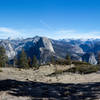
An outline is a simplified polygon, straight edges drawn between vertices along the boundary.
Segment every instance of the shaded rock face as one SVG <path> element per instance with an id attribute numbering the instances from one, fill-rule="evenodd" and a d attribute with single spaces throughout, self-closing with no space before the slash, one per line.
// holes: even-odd
<path id="1" fill-rule="evenodd" d="M 71 57 L 72 60 L 82 61 L 82 57 L 77 55 L 78 54 L 72 54 Z"/>
<path id="2" fill-rule="evenodd" d="M 65 58 L 66 54 L 69 54 L 73 60 L 84 61 L 88 62 L 92 64 L 97 64 L 97 59 L 94 57 L 97 57 L 97 52 L 99 52 L 100 50 L 100 40 L 87 40 L 83 41 L 79 39 L 77 40 L 67 39 L 69 40 L 55 40 L 49 39 L 45 37 L 41 37 L 37 36 L 33 38 L 22 39 L 14 40 L 5 39 L 7 40 L 0 40 L 0 45 L 4 46 L 5 50 L 6 48 L 6 53 L 10 61 L 12 59 L 20 53 L 23 48 L 27 54 L 27 56 L 33 58 L 33 55 L 35 55 L 38 59 L 40 62 L 40 63 L 44 63 L 50 61 L 51 57 L 54 56 L 56 58 Z M 94 54 L 90 55 L 90 53 L 91 52 Z"/>
<path id="3" fill-rule="evenodd" d="M 44 63 L 50 61 L 51 57 L 55 55 L 55 53 L 52 45 L 49 39 L 44 37 L 40 37 L 39 39 L 38 37 L 38 41 L 35 41 L 34 45 L 29 51 L 30 53 L 31 51 L 33 55 L 37 56 L 38 60 L 39 58 L 40 63 Z"/>

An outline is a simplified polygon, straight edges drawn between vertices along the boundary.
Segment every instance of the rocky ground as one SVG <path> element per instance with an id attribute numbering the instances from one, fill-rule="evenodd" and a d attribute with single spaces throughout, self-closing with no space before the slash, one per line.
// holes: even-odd
<path id="1" fill-rule="evenodd" d="M 1 68 L 2 72 L 0 72 L 0 100 L 99 100 L 100 98 L 100 73 L 95 73 L 83 75 L 78 74 L 66 73 L 55 76 L 49 76 L 55 71 L 55 67 L 53 65 L 49 66 L 42 66 L 37 70 L 32 69 L 24 70 L 26 69 L 10 68 Z M 69 68 L 71 66 L 57 66 L 57 69 L 61 69 L 65 70 Z"/>

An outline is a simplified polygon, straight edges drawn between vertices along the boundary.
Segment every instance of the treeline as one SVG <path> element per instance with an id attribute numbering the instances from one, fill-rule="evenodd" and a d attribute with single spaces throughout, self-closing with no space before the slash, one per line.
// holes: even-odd
<path id="1" fill-rule="evenodd" d="M 39 66 L 38 60 L 37 59 L 35 55 L 34 55 L 32 60 L 29 56 L 28 58 L 23 48 L 21 52 L 22 53 L 20 53 L 18 58 L 15 57 L 14 61 L 13 62 L 14 66 L 17 66 L 23 68 L 32 68 L 33 67 L 38 68 Z"/>
<path id="2" fill-rule="evenodd" d="M 8 57 L 6 56 L 6 52 L 3 46 L 0 46 L 0 67 L 4 67 L 11 66 L 12 64 L 12 66 L 16 67 L 25 68 L 32 68 L 33 67 L 38 68 L 39 66 L 38 59 L 37 61 L 36 55 L 35 57 L 34 55 L 32 60 L 29 56 L 28 58 L 23 48 L 22 50 L 19 55 L 19 56 L 14 58 L 11 65 L 10 62 L 9 64 Z"/>
<path id="3" fill-rule="evenodd" d="M 39 63 L 35 55 L 33 55 L 33 58 L 27 57 L 26 53 L 25 52 L 23 48 L 22 51 L 19 53 L 18 57 L 15 57 L 10 64 L 6 55 L 6 51 L 5 51 L 4 47 L 0 46 L 0 67 L 4 67 L 11 66 L 23 68 L 34 68 L 32 67 L 37 68 L 38 68 L 40 64 Z M 49 63 L 63 65 L 70 65 L 76 63 L 74 64 L 79 64 L 83 62 L 75 61 L 73 62 L 71 59 L 70 55 L 67 54 L 65 58 L 66 59 L 56 59 L 55 57 L 51 57 L 51 59 Z"/>
<path id="4" fill-rule="evenodd" d="M 51 59 L 50 63 L 54 64 L 63 65 L 71 65 L 72 63 L 71 56 L 68 54 L 67 53 L 65 58 L 56 58 L 52 56 Z"/>
<path id="5" fill-rule="evenodd" d="M 6 57 L 6 52 L 3 46 L 0 46 L 0 67 L 5 67 L 10 66 L 24 68 L 34 68 L 32 67 L 37 68 L 38 68 L 40 64 L 35 55 L 33 55 L 33 58 L 27 57 L 27 55 L 24 50 L 23 48 L 22 50 L 19 54 L 17 58 L 16 56 L 12 61 L 9 61 L 7 55 Z M 62 64 L 60 65 L 64 64 L 69 65 L 71 64 L 71 59 L 69 55 L 68 56 L 67 54 L 65 59 L 56 59 L 53 57 L 51 57 L 51 61 L 50 59 L 49 63 L 56 64 Z"/>
<path id="6" fill-rule="evenodd" d="M 35 55 L 33 55 L 33 58 L 27 57 L 27 55 L 24 50 L 23 48 L 22 50 L 19 54 L 17 58 L 16 56 L 12 61 L 12 62 L 9 61 L 7 56 L 6 55 L 6 51 L 3 46 L 0 46 L 0 67 L 4 67 L 11 66 L 25 68 L 34 68 L 32 67 L 37 68 L 38 68 L 40 64 Z M 85 62 L 78 61 L 72 60 L 70 55 L 68 53 L 65 58 L 66 59 L 59 59 L 55 57 L 51 57 L 50 62 L 48 63 L 52 64 L 50 63 L 54 64 L 67 65 L 75 64 L 73 65 L 89 65 L 89 63 Z M 98 54 L 98 63 L 100 66 L 100 51 Z"/>
<path id="7" fill-rule="evenodd" d="M 6 52 L 4 48 L 5 47 L 0 46 L 0 67 L 6 67 L 8 62 L 8 57 L 6 56 Z"/>

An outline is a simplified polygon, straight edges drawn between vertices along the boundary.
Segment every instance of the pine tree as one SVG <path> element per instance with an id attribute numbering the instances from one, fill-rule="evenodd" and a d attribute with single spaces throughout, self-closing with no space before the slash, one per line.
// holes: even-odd
<path id="1" fill-rule="evenodd" d="M 55 64 L 55 60 L 54 56 L 51 56 L 51 63 L 54 64 Z"/>
<path id="2" fill-rule="evenodd" d="M 19 66 L 23 68 L 29 68 L 28 63 L 27 57 L 25 51 L 23 49 L 19 56 Z"/>
<path id="3" fill-rule="evenodd" d="M 100 64 L 100 50 L 98 53 L 98 64 Z"/>
<path id="4" fill-rule="evenodd" d="M 36 57 L 37 56 L 33 56 L 32 65 L 32 67 L 38 67 L 38 61 Z"/>
<path id="5" fill-rule="evenodd" d="M 15 68 L 18 63 L 18 61 L 17 57 L 14 57 L 13 61 L 13 65 Z"/>
<path id="6" fill-rule="evenodd" d="M 0 46 L 0 67 L 5 67 L 8 59 L 7 60 L 6 52 L 3 46 Z"/>
<path id="7" fill-rule="evenodd" d="M 67 54 L 65 58 L 67 61 L 70 66 L 71 64 L 71 59 L 70 55 Z"/>
<path id="8" fill-rule="evenodd" d="M 32 58 L 28 57 L 28 63 L 29 67 L 32 67 L 31 63 L 31 59 Z"/>
<path id="9" fill-rule="evenodd" d="M 70 55 L 67 54 L 66 56 L 66 60 L 70 60 L 70 58 L 71 60 Z"/>

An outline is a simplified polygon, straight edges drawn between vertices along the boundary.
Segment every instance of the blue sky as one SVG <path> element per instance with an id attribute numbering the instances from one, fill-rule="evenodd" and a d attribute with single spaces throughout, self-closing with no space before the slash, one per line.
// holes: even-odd
<path id="1" fill-rule="evenodd" d="M 100 0 L 0 0 L 0 38 L 5 38 L 10 37 L 14 38 L 19 37 L 24 37 L 24 38 L 28 37 L 32 37 L 36 35 L 49 37 L 52 38 L 56 39 L 67 38 L 100 38 Z"/>

